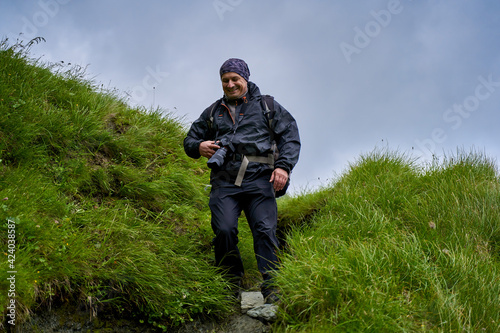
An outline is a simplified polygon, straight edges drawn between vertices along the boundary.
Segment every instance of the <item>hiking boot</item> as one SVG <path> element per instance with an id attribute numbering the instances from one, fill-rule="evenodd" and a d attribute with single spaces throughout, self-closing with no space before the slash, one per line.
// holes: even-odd
<path id="1" fill-rule="evenodd" d="M 262 294 L 264 298 L 265 304 L 277 304 L 281 302 L 281 300 L 277 289 L 267 288 L 265 288 L 262 290 Z"/>
<path id="2" fill-rule="evenodd" d="M 239 279 L 234 279 L 232 280 L 229 288 L 226 289 L 229 291 L 230 295 L 229 297 L 237 300 L 238 301 L 240 300 L 241 292 L 241 287 L 242 283 L 241 282 L 241 278 Z"/>

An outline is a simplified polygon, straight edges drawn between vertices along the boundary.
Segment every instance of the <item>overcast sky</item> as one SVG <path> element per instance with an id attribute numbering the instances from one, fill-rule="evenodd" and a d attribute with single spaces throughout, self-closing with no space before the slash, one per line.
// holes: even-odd
<path id="1" fill-rule="evenodd" d="M 0 34 L 14 40 L 22 33 L 25 40 L 40 36 L 47 41 L 31 48 L 33 55 L 49 62 L 63 61 L 87 67 L 88 76 L 107 87 L 119 89 L 132 105 L 160 107 L 173 113 L 188 126 L 205 108 L 222 95 L 218 70 L 225 60 L 232 57 L 242 58 L 248 63 L 251 74 L 250 79 L 260 87 L 262 93 L 270 94 L 294 115 L 298 123 L 302 141 L 301 158 L 292 175 L 292 191 L 311 190 L 342 174 L 359 156 L 379 147 L 410 154 L 423 163 L 431 158 L 432 154 L 450 156 L 459 148 L 479 150 L 495 160 L 500 156 L 500 22 L 500 2 L 496 0 L 481 1 L 381 0 L 342 1 L 338 0 L 290 0 L 286 1 L 244 0 L 143 0 L 0 0 Z"/>

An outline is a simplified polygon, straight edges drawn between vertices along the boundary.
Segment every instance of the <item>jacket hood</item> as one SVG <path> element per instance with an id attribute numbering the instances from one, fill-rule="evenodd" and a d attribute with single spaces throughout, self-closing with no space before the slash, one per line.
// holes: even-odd
<path id="1" fill-rule="evenodd" d="M 254 83 L 250 81 L 249 80 L 247 87 L 248 85 L 248 93 L 250 98 L 254 97 L 261 96 L 261 93 L 259 87 Z"/>

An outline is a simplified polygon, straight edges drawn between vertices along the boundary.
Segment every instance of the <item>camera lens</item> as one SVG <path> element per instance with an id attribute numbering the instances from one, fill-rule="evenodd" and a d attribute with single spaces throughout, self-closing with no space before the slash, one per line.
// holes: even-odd
<path id="1" fill-rule="evenodd" d="M 221 147 L 223 148 L 218 149 L 215 153 L 207 162 L 207 166 L 212 169 L 212 168 L 219 167 L 219 168 L 223 165 L 225 158 L 227 150 L 225 147 Z"/>

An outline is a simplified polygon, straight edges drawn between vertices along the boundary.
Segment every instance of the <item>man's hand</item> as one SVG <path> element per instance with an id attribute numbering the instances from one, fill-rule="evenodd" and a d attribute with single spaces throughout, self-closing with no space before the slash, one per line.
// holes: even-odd
<path id="1" fill-rule="evenodd" d="M 199 148 L 200 155 L 205 157 L 207 158 L 211 158 L 217 149 L 221 148 L 220 147 L 219 145 L 215 144 L 215 141 L 203 141 L 205 142 L 201 142 Z"/>
<path id="2" fill-rule="evenodd" d="M 276 168 L 273 172 L 270 179 L 270 182 L 274 182 L 273 186 L 275 191 L 279 191 L 284 188 L 286 184 L 288 179 L 288 172 L 280 168 Z"/>

